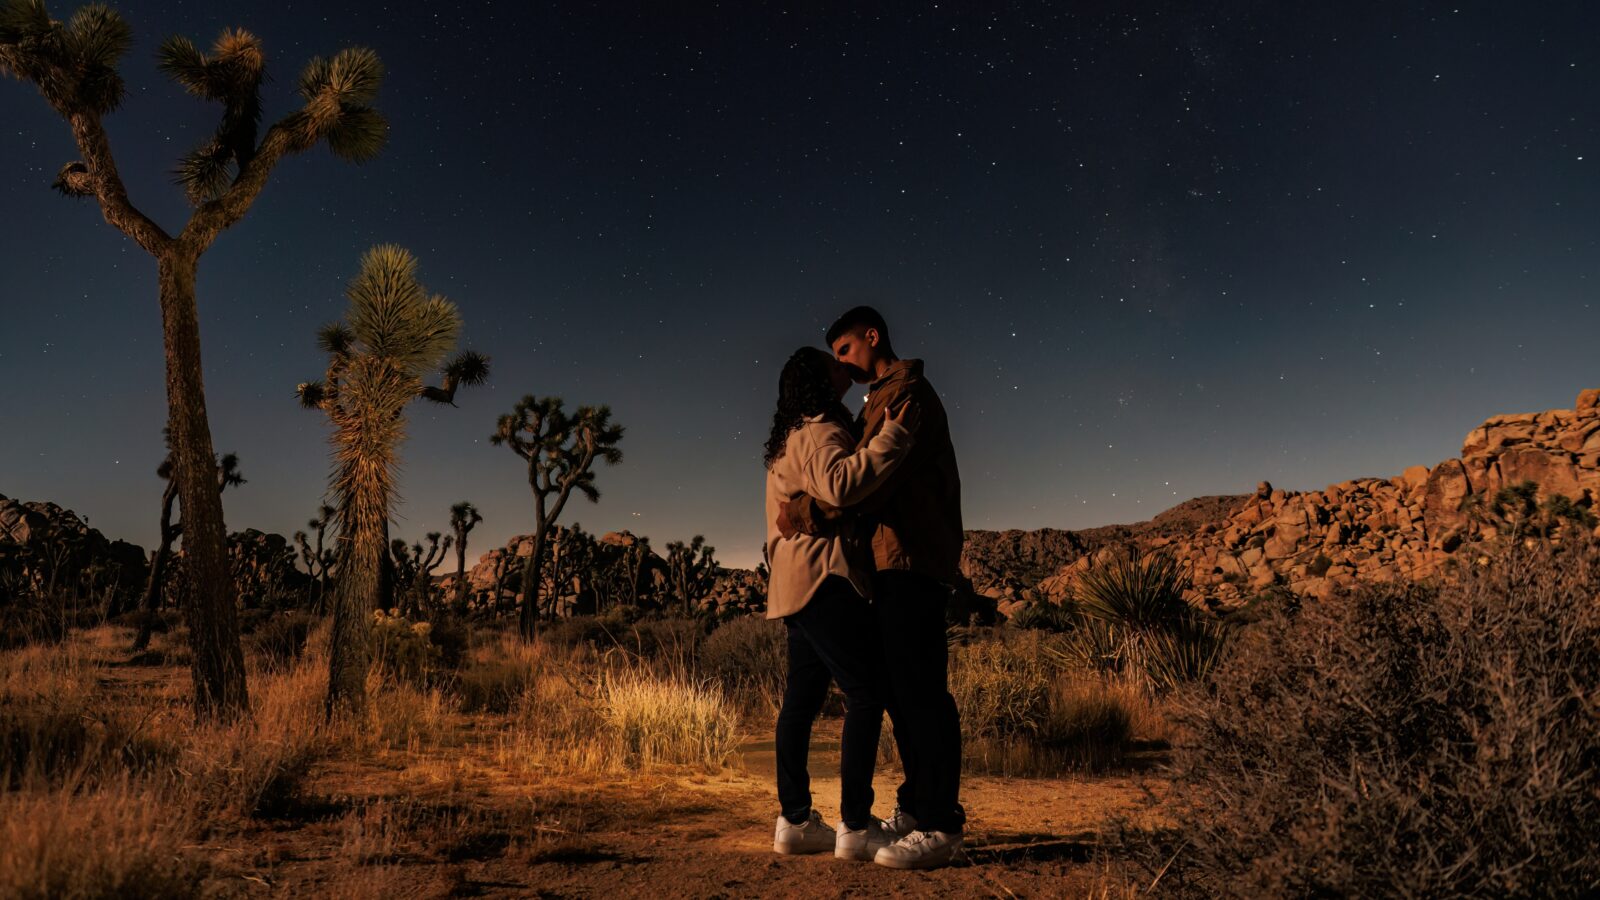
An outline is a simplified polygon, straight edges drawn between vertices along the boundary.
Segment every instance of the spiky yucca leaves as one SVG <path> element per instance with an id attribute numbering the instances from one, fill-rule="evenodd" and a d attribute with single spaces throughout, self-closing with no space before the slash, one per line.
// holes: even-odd
<path id="1" fill-rule="evenodd" d="M 209 56 L 197 48 L 186 36 L 169 37 L 158 50 L 158 68 L 192 95 L 224 104 L 223 118 L 213 136 L 182 159 L 174 176 L 195 206 L 222 195 L 238 172 L 254 155 L 261 111 L 260 86 L 265 76 L 263 47 L 257 37 L 241 29 L 228 29 L 217 38 Z"/>
<path id="2" fill-rule="evenodd" d="M 1122 674 L 1153 692 L 1163 692 L 1204 677 L 1222 657 L 1228 633 L 1222 624 L 1183 599 L 1191 583 L 1180 562 L 1169 552 L 1143 553 L 1136 547 L 1114 556 L 1083 574 L 1078 581 L 1075 601 L 1080 618 L 1066 647 L 1075 662 Z"/>
<path id="3" fill-rule="evenodd" d="M 100 115 L 116 110 L 125 95 L 125 85 L 116 67 L 133 42 L 130 27 L 112 8 L 96 3 L 81 8 L 65 23 L 51 19 L 42 0 L 5 0 L 0 3 L 0 73 L 35 83 L 46 100 L 63 116 L 83 109 Z"/>
<path id="4" fill-rule="evenodd" d="M 611 422 L 609 406 L 580 407 L 574 415 L 566 414 L 561 398 L 526 395 L 515 405 L 512 412 L 500 417 L 490 443 L 509 447 L 526 461 L 528 482 L 535 502 L 535 527 L 532 551 L 524 565 L 522 582 L 523 602 L 519 623 L 523 636 L 533 637 L 539 612 L 539 590 L 546 538 L 551 526 L 557 521 L 573 491 L 581 493 L 592 502 L 598 502 L 600 495 L 594 481 L 593 463 L 598 460 L 612 466 L 622 461 L 622 451 L 616 446 L 623 436 L 624 428 Z"/>
<path id="5" fill-rule="evenodd" d="M 363 255 L 359 272 L 345 289 L 349 305 L 345 322 L 321 328 L 318 343 L 330 355 L 325 379 L 299 385 L 300 403 L 323 410 L 333 426 L 334 470 L 331 483 L 341 551 L 339 580 L 335 591 L 328 705 L 329 713 L 364 705 L 366 676 L 370 661 L 369 631 L 371 611 L 382 607 L 382 573 L 388 551 L 385 532 L 397 486 L 398 448 L 405 435 L 405 405 L 425 395 L 423 375 L 460 361 L 445 362 L 459 335 L 460 321 L 455 305 L 441 296 L 429 294 L 416 278 L 416 261 L 408 251 L 393 245 L 379 245 Z"/>

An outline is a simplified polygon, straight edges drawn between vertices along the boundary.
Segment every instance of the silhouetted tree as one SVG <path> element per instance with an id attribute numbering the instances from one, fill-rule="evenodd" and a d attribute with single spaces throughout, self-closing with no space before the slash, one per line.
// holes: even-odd
<path id="1" fill-rule="evenodd" d="M 170 453 L 157 469 L 157 475 L 165 481 L 162 499 L 158 547 L 153 554 L 142 606 L 144 613 L 140 628 L 132 648 L 133 652 L 141 652 L 148 648 L 162 603 L 162 590 L 174 543 L 183 533 L 183 523 L 173 521 L 174 506 L 179 496 Z M 230 453 L 221 457 L 217 471 L 219 481 L 217 489 L 219 494 L 228 487 L 242 485 L 246 481 L 238 469 L 238 456 Z"/>
<path id="2" fill-rule="evenodd" d="M 429 573 L 444 557 L 453 543 L 453 536 L 442 536 L 440 532 L 430 532 L 425 535 L 426 545 L 418 541 L 408 547 L 403 539 L 395 539 L 390 543 L 391 557 L 395 572 L 394 603 L 402 615 L 417 615 L 423 612 L 431 586 Z"/>
<path id="3" fill-rule="evenodd" d="M 533 638 L 540 607 L 540 580 L 549 529 L 557 521 L 574 489 L 595 503 L 600 497 L 591 467 L 597 459 L 611 466 L 622 462 L 622 451 L 616 447 L 624 432 L 623 426 L 611 424 L 609 407 L 580 407 L 574 415 L 565 414 L 561 398 L 538 398 L 527 394 L 516 404 L 512 412 L 501 416 L 490 440 L 495 445 L 507 445 L 527 462 L 527 479 L 534 498 L 535 520 L 532 550 L 524 566 L 522 578 L 523 598 L 519 626 L 524 638 Z"/>
<path id="4" fill-rule="evenodd" d="M 408 251 L 390 244 L 371 248 L 362 258 L 360 271 L 345 290 L 349 305 L 346 321 L 322 327 L 318 343 L 330 358 L 324 380 L 299 384 L 297 392 L 303 406 L 324 410 L 332 424 L 335 465 L 331 484 L 339 537 L 339 579 L 334 593 L 328 707 L 330 716 L 345 707 L 358 708 L 365 704 L 365 682 L 370 662 L 370 616 L 383 604 L 384 573 L 389 561 L 387 529 L 396 488 L 399 443 L 404 439 L 406 405 L 419 398 L 452 404 L 456 386 L 481 384 L 489 374 L 487 357 L 464 350 L 442 367 L 447 390 L 426 391 L 421 377 L 440 366 L 456 345 L 461 323 L 455 305 L 440 295 L 429 295 L 416 278 L 416 261 Z"/>
<path id="5" fill-rule="evenodd" d="M 667 544 L 667 562 L 669 583 L 685 614 L 690 614 L 698 601 L 709 595 L 715 581 L 717 563 L 713 556 L 714 548 L 706 544 L 703 536 L 695 535 L 688 545 L 680 541 Z"/>
<path id="6" fill-rule="evenodd" d="M 120 105 L 126 89 L 117 67 L 132 42 L 131 29 L 115 11 L 98 3 L 81 8 L 65 23 L 51 19 L 42 0 L 0 0 L 0 72 L 31 82 L 69 126 L 82 159 L 63 166 L 53 186 L 66 196 L 95 198 L 105 219 L 156 259 L 163 328 L 171 451 L 185 525 L 185 572 L 191 580 L 188 613 L 198 716 L 231 718 L 247 709 L 247 692 L 221 502 L 215 489 L 216 465 L 204 396 L 195 285 L 199 259 L 221 233 L 244 217 L 282 157 L 307 150 L 324 141 L 337 156 L 358 162 L 373 158 L 385 143 L 387 124 L 371 106 L 384 72 L 376 54 L 365 48 L 344 49 L 329 60 L 314 57 L 297 80 L 304 105 L 258 135 L 265 58 L 258 38 L 242 30 L 224 30 L 207 55 L 184 37 L 169 38 L 158 50 L 158 68 L 191 94 L 223 105 L 217 131 L 182 160 L 175 174 L 195 208 L 175 237 L 133 205 L 120 176 L 102 119 Z"/>
<path id="7" fill-rule="evenodd" d="M 311 548 L 308 532 L 296 531 L 293 536 L 302 563 L 313 580 L 313 610 L 319 614 L 325 611 L 325 601 L 326 587 L 335 562 L 335 555 L 332 549 L 325 546 L 325 539 L 328 528 L 334 519 L 335 509 L 327 505 L 321 505 L 317 516 L 308 521 L 308 528 L 315 533 L 315 549 Z"/>
<path id="8" fill-rule="evenodd" d="M 464 616 L 468 610 L 468 594 L 465 576 L 465 567 L 468 536 L 471 530 L 482 521 L 482 516 L 471 502 L 462 501 L 451 506 L 450 523 L 454 538 L 457 565 L 454 583 L 454 606 L 456 614 Z"/>

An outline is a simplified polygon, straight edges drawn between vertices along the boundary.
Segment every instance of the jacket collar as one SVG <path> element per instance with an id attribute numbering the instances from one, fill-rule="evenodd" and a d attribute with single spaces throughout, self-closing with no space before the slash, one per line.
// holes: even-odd
<path id="1" fill-rule="evenodd" d="M 920 375 L 923 367 L 923 361 L 919 359 L 900 359 L 891 364 L 882 377 L 870 383 L 869 392 L 874 391 L 891 382 Z"/>

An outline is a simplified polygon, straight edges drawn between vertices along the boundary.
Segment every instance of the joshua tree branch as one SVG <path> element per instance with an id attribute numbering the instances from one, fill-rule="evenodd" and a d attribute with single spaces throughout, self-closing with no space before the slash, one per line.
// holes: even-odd
<path id="1" fill-rule="evenodd" d="M 285 154 L 296 149 L 299 114 L 294 112 L 268 129 L 256 153 L 240 170 L 232 185 L 219 197 L 203 204 L 197 209 L 180 235 L 179 240 L 201 252 L 208 248 L 220 233 L 240 220 L 247 212 L 265 185 L 272 170 Z"/>
<path id="2" fill-rule="evenodd" d="M 68 120 L 76 143 L 89 171 L 95 195 L 106 221 L 133 239 L 152 256 L 161 256 L 174 240 L 158 225 L 132 205 L 118 171 L 108 137 L 98 114 L 80 110 L 69 115 Z"/>

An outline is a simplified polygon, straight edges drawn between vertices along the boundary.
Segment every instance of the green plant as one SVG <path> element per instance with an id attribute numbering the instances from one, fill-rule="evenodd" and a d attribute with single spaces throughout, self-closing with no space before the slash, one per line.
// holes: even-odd
<path id="1" fill-rule="evenodd" d="M 1017 613 L 1010 618 L 1009 624 L 1017 628 L 1060 633 L 1072 631 L 1076 626 L 1078 616 L 1071 600 L 1057 604 L 1048 600 L 1036 598 L 1028 601 Z"/>

